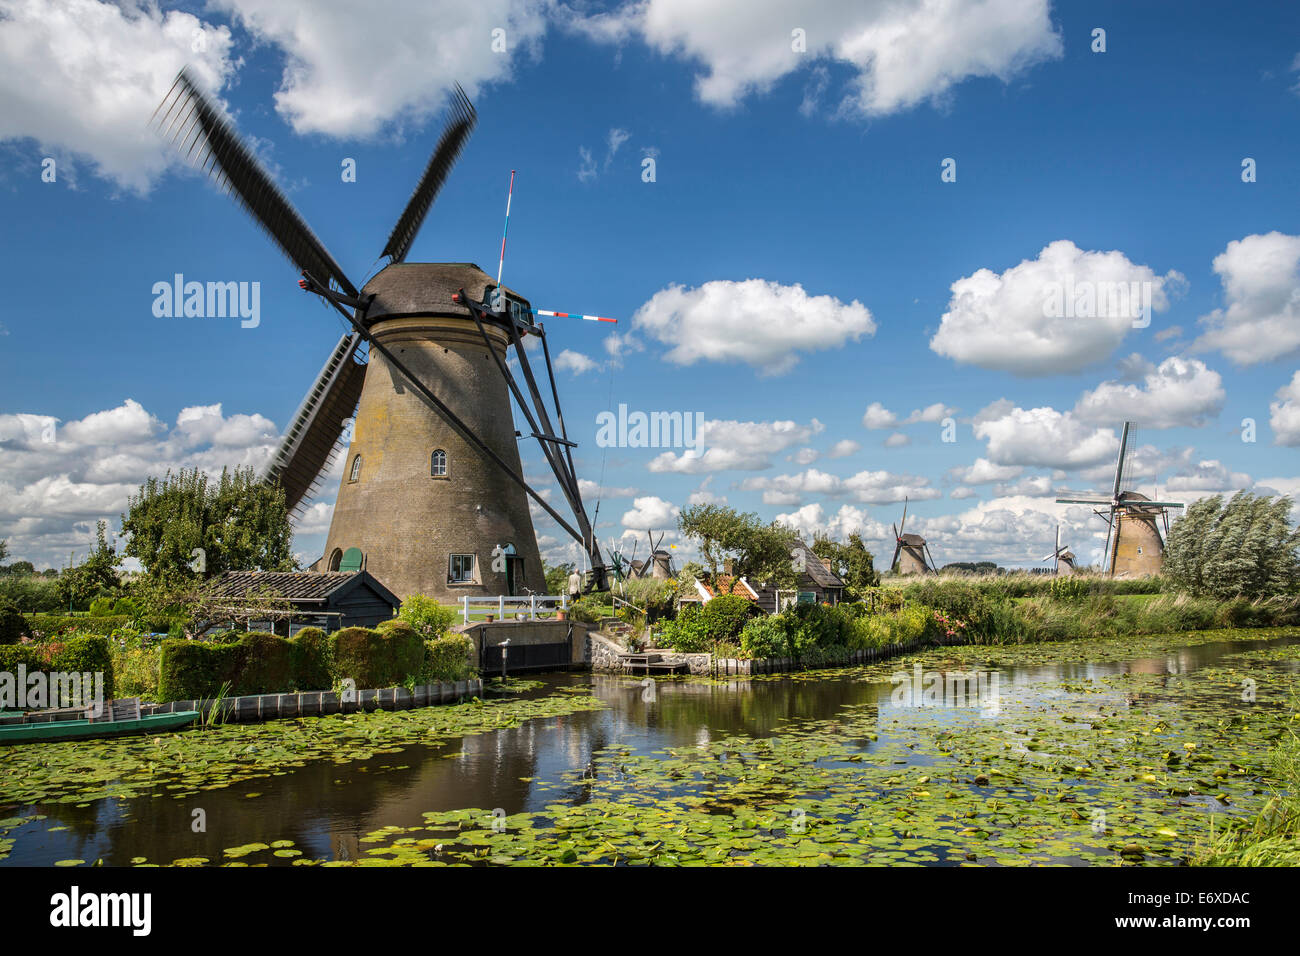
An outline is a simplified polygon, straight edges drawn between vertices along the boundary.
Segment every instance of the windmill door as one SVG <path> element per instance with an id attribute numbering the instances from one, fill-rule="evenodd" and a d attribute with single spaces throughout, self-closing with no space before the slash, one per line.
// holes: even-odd
<path id="1" fill-rule="evenodd" d="M 520 593 L 525 579 L 524 570 L 524 559 L 516 555 L 506 555 L 507 594 L 516 595 Z"/>

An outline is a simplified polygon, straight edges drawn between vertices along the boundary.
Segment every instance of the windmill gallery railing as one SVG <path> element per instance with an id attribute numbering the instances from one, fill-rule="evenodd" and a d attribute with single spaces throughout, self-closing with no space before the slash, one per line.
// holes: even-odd
<path id="1" fill-rule="evenodd" d="M 552 618 L 558 610 L 568 610 L 568 598 L 567 594 L 555 595 L 543 595 L 531 594 L 527 596 L 505 595 L 478 597 L 462 596 L 459 601 L 463 624 L 469 624 L 472 620 L 507 620 L 507 608 L 515 620 L 544 620 Z"/>

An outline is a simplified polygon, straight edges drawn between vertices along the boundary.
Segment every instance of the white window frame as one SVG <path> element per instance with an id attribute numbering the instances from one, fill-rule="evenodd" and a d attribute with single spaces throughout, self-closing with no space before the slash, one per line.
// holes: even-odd
<path id="1" fill-rule="evenodd" d="M 477 556 L 473 553 L 457 552 L 448 554 L 448 585 L 469 585 L 478 583 L 478 565 Z M 470 569 L 468 577 L 454 577 L 453 570 L 457 559 L 463 559 L 470 558 Z"/>

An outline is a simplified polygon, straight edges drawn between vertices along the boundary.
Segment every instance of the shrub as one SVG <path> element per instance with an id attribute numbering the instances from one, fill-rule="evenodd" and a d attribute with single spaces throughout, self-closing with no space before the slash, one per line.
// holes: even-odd
<path id="1" fill-rule="evenodd" d="M 381 632 L 358 627 L 346 628 L 332 634 L 329 639 L 335 679 L 352 678 L 358 688 L 383 688 L 402 684 L 412 675 L 418 674 L 424 665 L 424 640 L 405 622 L 393 622 Z"/>
<path id="2" fill-rule="evenodd" d="M 424 641 L 425 663 L 421 678 L 423 682 L 445 681 L 450 682 L 466 680 L 474 676 L 476 669 L 473 661 L 474 641 L 465 634 L 453 634 L 444 637 Z"/>
<path id="3" fill-rule="evenodd" d="M 260 632 L 245 635 L 238 643 L 239 650 L 236 659 L 236 676 L 231 682 L 231 694 L 236 696 L 286 692 L 295 686 L 291 646 L 287 639 L 268 633 Z"/>
<path id="4" fill-rule="evenodd" d="M 738 595 L 718 595 L 703 605 L 701 612 L 706 633 L 709 640 L 714 642 L 732 640 L 738 636 L 746 622 L 762 612 L 754 602 Z"/>
<path id="5" fill-rule="evenodd" d="M 46 639 L 76 633 L 106 636 L 115 630 L 131 623 L 127 615 L 115 615 L 96 617 L 43 614 L 36 616 L 34 620 L 29 622 L 30 628 Z"/>
<path id="6" fill-rule="evenodd" d="M 599 595 L 592 594 L 583 596 L 568 606 L 568 614 L 573 620 L 590 624 L 598 623 L 601 619 L 608 616 L 608 610 L 613 604 L 609 601 L 602 601 Z"/>
<path id="7" fill-rule="evenodd" d="M 455 609 L 441 605 L 433 598 L 420 594 L 412 594 L 404 600 L 399 612 L 399 619 L 407 623 L 425 640 L 435 639 L 443 636 L 456 621 L 457 613 Z"/>
<path id="8" fill-rule="evenodd" d="M 332 686 L 330 650 L 330 643 L 325 633 L 320 628 L 310 627 L 298 631 L 289 641 L 293 675 L 297 690 L 325 690 Z"/>
<path id="9" fill-rule="evenodd" d="M 892 625 L 895 615 L 886 613 L 859 616 L 852 620 L 848 629 L 847 647 L 852 650 L 860 650 L 882 647 L 894 641 L 894 629 Z"/>
<path id="10" fill-rule="evenodd" d="M 106 699 L 114 696 L 114 679 L 113 662 L 107 638 L 101 636 L 72 637 L 64 641 L 30 645 L 0 646 L 0 670 L 15 674 L 20 663 L 25 667 L 29 675 L 35 672 L 102 673 L 104 681 L 103 689 Z"/>
<path id="11" fill-rule="evenodd" d="M 787 633 L 786 634 L 787 619 L 782 615 L 766 615 L 746 621 L 740 633 L 740 646 L 745 656 L 753 658 L 762 658 L 786 656 L 788 652 Z"/>
<path id="12" fill-rule="evenodd" d="M 0 601 L 0 645 L 8 645 L 17 644 L 28 631 L 27 621 L 12 603 Z"/>
<path id="13" fill-rule="evenodd" d="M 708 651 L 711 643 L 704 617 L 698 606 L 688 604 L 682 607 L 677 618 L 661 623 L 660 642 L 667 647 L 682 653 L 699 653 Z"/>
<path id="14" fill-rule="evenodd" d="M 242 693 L 242 687 L 236 689 L 239 684 L 239 642 L 221 643 L 168 638 L 161 643 L 158 694 L 160 701 L 191 700 L 214 696 L 225 684 L 229 684 L 228 694 L 236 695 Z"/>
<path id="15" fill-rule="evenodd" d="M 151 700 L 158 699 L 160 675 L 161 652 L 159 646 L 145 647 L 136 642 L 122 643 L 111 641 L 111 652 L 114 677 L 115 692 L 124 697 L 138 697 Z"/>
<path id="16" fill-rule="evenodd" d="M 670 580 L 660 580 L 649 578 L 639 578 L 623 582 L 623 598 L 635 606 L 644 609 L 650 622 L 656 622 L 671 615 L 674 601 L 677 593 L 676 581 Z"/>

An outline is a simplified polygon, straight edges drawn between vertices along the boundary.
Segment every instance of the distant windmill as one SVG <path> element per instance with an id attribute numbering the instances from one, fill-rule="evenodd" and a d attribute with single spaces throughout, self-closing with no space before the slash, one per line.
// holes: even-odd
<path id="1" fill-rule="evenodd" d="M 650 553 L 642 570 L 643 576 L 665 580 L 676 576 L 673 566 L 671 552 L 660 547 L 667 532 L 661 532 L 656 540 L 651 530 L 646 530 L 650 543 Z"/>
<path id="2" fill-rule="evenodd" d="M 1057 498 L 1056 503 L 1102 505 L 1105 509 L 1094 507 L 1094 513 L 1106 520 L 1108 529 L 1106 547 L 1103 556 L 1103 569 L 1112 577 L 1133 577 L 1159 574 L 1163 564 L 1164 539 L 1156 522 L 1159 518 L 1168 534 L 1168 509 L 1183 508 L 1183 503 L 1152 500 L 1135 491 L 1121 491 L 1132 423 L 1125 421 L 1123 427 L 1111 497 Z"/>
<path id="3" fill-rule="evenodd" d="M 896 569 L 898 574 L 905 575 L 932 572 L 936 571 L 926 540 L 921 535 L 904 533 L 908 502 L 905 496 L 904 509 L 900 523 L 894 526 L 896 541 L 896 548 L 890 565 L 891 569 Z"/>
<path id="4" fill-rule="evenodd" d="M 1053 552 L 1039 559 L 1041 562 L 1053 559 L 1054 565 L 1053 570 L 1055 574 L 1072 574 L 1075 570 L 1075 555 L 1068 549 L 1068 545 L 1063 546 L 1060 542 L 1060 524 L 1056 528 L 1056 546 Z"/>

